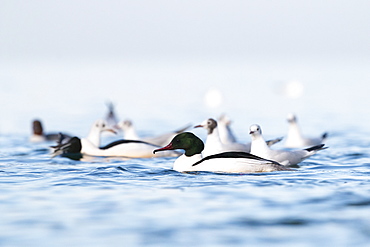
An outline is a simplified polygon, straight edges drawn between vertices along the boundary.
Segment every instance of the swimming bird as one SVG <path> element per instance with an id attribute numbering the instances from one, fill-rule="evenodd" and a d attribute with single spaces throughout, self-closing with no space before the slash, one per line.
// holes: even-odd
<path id="1" fill-rule="evenodd" d="M 255 124 L 250 127 L 250 133 L 252 141 L 251 150 L 251 154 L 259 156 L 263 158 L 273 160 L 285 166 L 292 166 L 296 165 L 302 161 L 318 152 L 320 150 L 326 149 L 328 147 L 324 147 L 324 144 L 317 145 L 306 149 L 300 150 L 294 150 L 290 151 L 286 150 L 274 150 L 269 148 L 264 139 L 262 135 L 262 131 L 259 125 Z"/>
<path id="2" fill-rule="evenodd" d="M 106 121 L 107 120 L 101 119 L 97 119 L 92 125 L 86 138 L 88 140 L 94 145 L 98 148 L 101 144 L 101 133 L 106 132 L 110 132 L 114 134 L 116 134 L 116 131 L 110 127 Z"/>
<path id="3" fill-rule="evenodd" d="M 179 133 L 183 132 L 191 126 L 189 125 L 184 127 L 177 130 L 165 133 L 159 135 L 140 138 L 136 131 L 132 121 L 130 120 L 125 120 L 118 123 L 118 127 L 123 130 L 124 134 L 124 139 L 129 140 L 141 140 L 155 145 L 162 146 L 170 142 L 175 135 Z"/>
<path id="4" fill-rule="evenodd" d="M 123 131 L 123 139 L 132 140 L 140 140 L 140 138 L 137 133 L 133 124 L 132 121 L 127 119 L 128 120 L 120 121 L 117 125 L 117 127 Z"/>
<path id="5" fill-rule="evenodd" d="M 100 147 L 100 136 L 103 131 L 109 131 L 115 133 L 115 131 L 108 126 L 105 120 L 99 119 L 92 125 L 88 135 L 86 138 L 80 138 L 76 137 L 70 142 L 64 142 L 57 143 L 57 145 L 52 147 L 54 150 L 52 154 L 53 157 L 60 154 L 68 154 L 72 150 L 81 154 L 90 156 L 113 157 L 140 158 L 163 157 L 177 157 L 182 153 L 171 151 L 157 155 L 152 155 L 152 150 L 161 146 L 151 144 L 143 141 L 137 140 L 118 140 L 111 143 L 105 146 Z"/>
<path id="6" fill-rule="evenodd" d="M 176 159 L 173 165 L 173 169 L 180 172 L 203 171 L 225 173 L 247 173 L 266 172 L 292 170 L 273 161 L 264 159 L 248 153 L 242 152 L 225 152 L 208 156 L 203 158 L 202 153 L 204 146 L 202 140 L 192 133 L 188 132 L 184 132 L 175 136 L 171 142 L 165 147 L 153 150 L 153 154 L 161 151 L 170 150 L 182 149 L 186 152 Z"/>
<path id="7" fill-rule="evenodd" d="M 201 127 L 207 130 L 207 138 L 205 143 L 205 147 L 203 153 L 204 157 L 222 152 L 233 151 L 250 152 L 251 148 L 251 143 L 246 143 L 246 144 L 234 142 L 230 143 L 223 143 L 220 138 L 219 133 L 217 121 L 211 118 L 209 118 L 193 128 L 197 128 Z M 271 141 L 268 141 L 268 145 L 271 145 L 281 140 L 281 138 L 276 139 Z"/>
<path id="8" fill-rule="evenodd" d="M 166 157 L 178 157 L 181 153 L 174 151 L 168 151 L 163 153 L 157 154 L 152 153 L 153 149 L 161 147 L 152 144 L 141 141 L 135 140 L 119 140 L 111 143 L 103 147 L 99 148 L 92 143 L 88 139 L 84 138 L 73 137 L 68 143 L 64 143 L 60 145 L 53 146 L 54 150 L 52 157 L 62 154 L 68 157 L 68 155 L 83 155 L 103 157 L 112 157 L 135 158 L 143 158 Z"/>
<path id="9" fill-rule="evenodd" d="M 41 120 L 37 119 L 34 119 L 32 123 L 32 134 L 29 139 L 30 142 L 34 142 L 34 143 L 38 142 L 53 141 L 57 141 L 59 138 L 59 132 L 51 133 L 44 133 L 43 125 L 42 124 Z M 70 138 L 70 136 L 66 134 L 62 134 L 66 137 L 64 138 Z"/>
<path id="10" fill-rule="evenodd" d="M 289 114 L 287 118 L 289 125 L 287 137 L 284 145 L 288 148 L 298 148 L 311 146 L 321 144 L 325 141 L 328 135 L 328 133 L 323 133 L 321 136 L 314 138 L 305 137 L 302 133 L 297 121 L 297 117 L 293 114 Z"/>
<path id="11" fill-rule="evenodd" d="M 231 120 L 224 114 L 222 114 L 218 119 L 218 124 L 219 134 L 221 142 L 226 144 L 231 143 L 236 143 L 237 141 L 237 140 L 230 126 L 231 124 Z"/>
<path id="12" fill-rule="evenodd" d="M 108 113 L 106 115 L 105 120 L 108 126 L 111 128 L 115 129 L 118 123 L 118 119 L 115 113 L 114 104 L 112 102 L 108 102 L 107 105 L 108 109 Z"/>
<path id="13" fill-rule="evenodd" d="M 194 128 L 203 128 L 207 130 L 207 136 L 204 149 L 202 153 L 204 157 L 222 152 L 235 151 L 249 152 L 250 150 L 250 145 L 235 143 L 222 143 L 221 139 L 220 139 L 217 121 L 211 118 L 209 118 L 201 123 L 201 124 L 194 126 Z"/>
<path id="14" fill-rule="evenodd" d="M 74 160 L 79 160 L 83 158 L 81 151 L 82 146 L 79 138 L 75 137 L 70 138 L 66 142 L 63 135 L 60 135 L 60 137 L 55 146 L 51 146 L 52 154 L 51 153 L 52 158 L 56 156 L 60 155 L 64 157 L 67 157 Z"/>

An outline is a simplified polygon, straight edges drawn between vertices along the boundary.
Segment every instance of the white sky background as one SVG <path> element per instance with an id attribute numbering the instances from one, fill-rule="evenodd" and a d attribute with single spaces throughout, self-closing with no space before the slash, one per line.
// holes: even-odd
<path id="1" fill-rule="evenodd" d="M 105 113 L 105 101 L 110 100 L 115 101 L 120 118 L 147 119 L 143 115 L 162 121 L 171 121 L 172 114 L 178 118 L 173 123 L 193 122 L 225 111 L 237 120 L 246 121 L 261 120 L 269 117 L 284 124 L 285 115 L 291 111 L 306 115 L 306 120 L 327 114 L 340 114 L 356 118 L 368 115 L 370 79 L 370 1 L 198 1 L 118 1 L 34 1 L 0 0 L 0 97 L 1 109 L 0 132 L 14 132 L 21 128 L 28 133 L 31 119 L 39 117 L 48 121 L 47 126 L 54 129 L 77 125 L 73 121 L 83 122 L 86 126 Z M 278 93 L 280 84 L 298 80 L 304 87 L 303 95 L 297 99 L 289 99 Z M 204 105 L 203 96 L 211 87 L 221 90 L 224 101 L 218 109 L 209 109 Z"/>

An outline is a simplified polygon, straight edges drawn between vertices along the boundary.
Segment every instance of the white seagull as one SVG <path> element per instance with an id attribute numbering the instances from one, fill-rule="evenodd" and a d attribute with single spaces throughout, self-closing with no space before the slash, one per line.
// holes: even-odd
<path id="1" fill-rule="evenodd" d="M 223 143 L 220 138 L 219 133 L 217 121 L 211 118 L 209 118 L 200 124 L 195 126 L 194 128 L 198 128 L 201 127 L 207 130 L 207 138 L 205 143 L 205 147 L 203 153 L 204 157 L 222 152 L 235 151 L 245 152 L 249 153 L 251 149 L 251 143 L 248 143 L 244 144 L 235 142 L 227 143 Z M 271 145 L 281 140 L 281 138 L 278 138 L 278 139 L 270 141 L 269 140 L 267 145 Z"/>
<path id="2" fill-rule="evenodd" d="M 111 102 L 108 102 L 107 105 L 108 109 L 108 113 L 106 115 L 105 120 L 107 124 L 110 128 L 116 128 L 116 127 L 118 123 L 118 119 L 115 113 L 114 106 L 115 105 Z"/>
<path id="3" fill-rule="evenodd" d="M 287 118 L 289 125 L 287 137 L 285 143 L 285 147 L 290 148 L 298 148 L 307 147 L 315 145 L 322 144 L 325 140 L 326 139 L 328 134 L 324 132 L 321 136 L 314 138 L 312 138 L 304 137 L 298 124 L 296 116 L 293 114 L 289 114 Z"/>
<path id="4" fill-rule="evenodd" d="M 237 140 L 233 132 L 230 127 L 231 121 L 225 114 L 222 114 L 218 119 L 218 123 L 219 135 L 222 143 L 228 144 L 229 143 L 236 143 L 237 141 Z"/>
<path id="5" fill-rule="evenodd" d="M 110 132 L 116 134 L 116 131 L 109 126 L 108 125 L 107 121 L 103 119 L 97 119 L 92 125 L 88 134 L 86 138 L 88 140 L 94 145 L 98 148 L 101 144 L 101 133 L 106 132 Z"/>
<path id="6" fill-rule="evenodd" d="M 320 150 L 328 148 L 323 146 L 324 144 L 314 146 L 306 149 L 289 151 L 287 150 L 276 150 L 270 149 L 263 138 L 261 129 L 259 125 L 255 124 L 250 127 L 250 133 L 252 141 L 251 154 L 259 156 L 263 158 L 273 160 L 285 166 L 292 166 L 296 165 L 305 159 L 313 155 Z"/>
<path id="7" fill-rule="evenodd" d="M 211 118 L 209 118 L 201 123 L 201 124 L 194 126 L 194 128 L 203 128 L 207 130 L 207 136 L 204 149 L 202 153 L 204 157 L 211 155 L 217 154 L 218 153 L 232 151 L 249 152 L 250 150 L 250 145 L 237 143 L 222 143 L 219 133 L 217 121 Z"/>
<path id="8" fill-rule="evenodd" d="M 132 140 L 140 140 L 140 138 L 137 133 L 135 128 L 131 120 L 123 120 L 125 121 L 120 121 L 117 125 L 117 127 L 123 131 L 123 139 Z"/>
<path id="9" fill-rule="evenodd" d="M 127 140 L 139 140 L 150 143 L 155 145 L 162 146 L 170 142 L 175 135 L 179 133 L 183 132 L 191 126 L 187 126 L 183 128 L 177 130 L 162 134 L 159 135 L 140 138 L 136 131 L 136 130 L 131 120 L 126 120 L 118 123 L 118 128 L 122 129 L 124 134 L 123 138 Z"/>
<path id="10" fill-rule="evenodd" d="M 192 133 L 188 132 L 184 132 L 175 136 L 171 142 L 166 146 L 162 148 L 154 150 L 153 153 L 168 150 L 182 149 L 186 152 L 174 161 L 173 169 L 180 172 L 200 171 L 204 171 L 220 173 L 247 173 L 266 172 L 292 170 L 273 161 L 264 159 L 248 153 L 242 152 L 226 152 L 213 155 L 203 158 L 202 153 L 204 145 L 201 139 L 200 139 Z"/>

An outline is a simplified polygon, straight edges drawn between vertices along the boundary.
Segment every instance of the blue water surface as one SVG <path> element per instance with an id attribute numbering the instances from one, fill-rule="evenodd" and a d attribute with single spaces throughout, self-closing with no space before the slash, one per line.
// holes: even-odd
<path id="1" fill-rule="evenodd" d="M 31 144 L 26 135 L 0 135 L 0 246 L 366 246 L 370 240 L 370 157 L 368 151 L 370 140 L 362 133 L 350 134 L 344 130 L 331 136 L 328 142 L 329 147 L 301 163 L 301 167 L 293 171 L 251 174 L 179 173 L 171 169 L 174 158 L 133 159 L 129 160 L 99 158 L 88 161 L 76 161 L 61 157 L 51 158 L 48 147 L 51 143 Z"/>

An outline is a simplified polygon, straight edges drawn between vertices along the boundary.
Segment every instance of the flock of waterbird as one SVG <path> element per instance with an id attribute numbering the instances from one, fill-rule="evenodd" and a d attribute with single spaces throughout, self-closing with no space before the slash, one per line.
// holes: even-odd
<path id="1" fill-rule="evenodd" d="M 295 115 L 289 114 L 288 118 L 289 128 L 285 141 L 285 149 L 279 149 L 270 148 L 275 144 L 284 138 L 278 138 L 266 141 L 263 137 L 261 127 L 256 124 L 250 126 L 251 143 L 239 143 L 230 126 L 231 121 L 224 114 L 217 120 L 210 118 L 193 128 L 204 128 L 207 132 L 205 143 L 192 132 L 186 131 L 190 126 L 185 127 L 181 129 L 156 136 L 141 138 L 137 133 L 132 122 L 128 120 L 118 122 L 114 112 L 113 105 L 109 105 L 109 111 L 105 119 L 100 119 L 93 123 L 87 136 L 82 138 L 61 133 L 55 134 L 47 134 L 43 133 L 41 121 L 37 120 L 33 121 L 33 134 L 30 138 L 31 142 L 50 141 L 57 141 L 56 145 L 52 146 L 52 157 L 59 155 L 73 159 L 80 159 L 84 157 L 115 157 L 130 158 L 178 157 L 174 162 L 172 169 L 180 172 L 203 171 L 221 173 L 247 173 L 281 171 L 288 171 L 301 162 L 319 151 L 327 148 L 324 143 L 327 137 L 327 132 L 315 138 L 307 138 L 302 134 Z M 106 132 L 116 133 L 119 131 L 123 131 L 123 138 L 101 147 L 101 133 Z"/>

